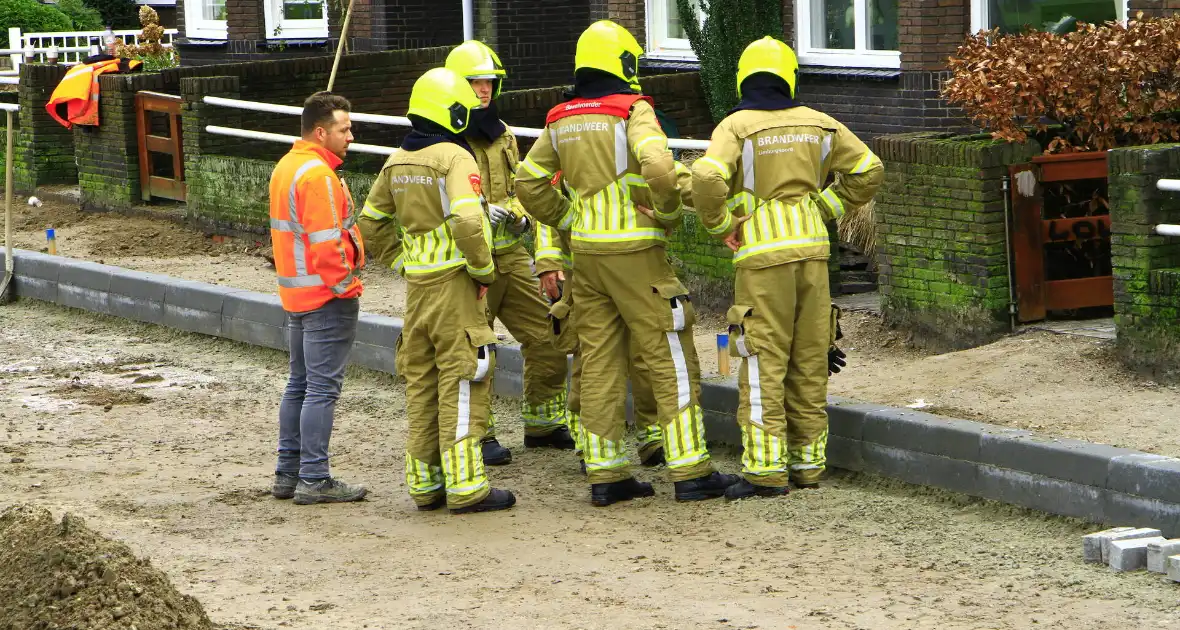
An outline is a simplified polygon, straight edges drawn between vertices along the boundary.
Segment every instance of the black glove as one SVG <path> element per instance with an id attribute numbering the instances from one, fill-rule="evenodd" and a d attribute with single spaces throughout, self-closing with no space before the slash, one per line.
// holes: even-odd
<path id="1" fill-rule="evenodd" d="M 828 354 L 828 372 L 830 376 L 841 371 L 841 369 L 847 365 L 845 359 L 847 355 L 842 350 L 833 344 L 829 349 Z"/>

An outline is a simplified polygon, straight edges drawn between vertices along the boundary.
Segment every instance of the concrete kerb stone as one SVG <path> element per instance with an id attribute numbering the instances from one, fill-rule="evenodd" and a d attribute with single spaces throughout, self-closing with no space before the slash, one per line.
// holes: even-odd
<path id="1" fill-rule="evenodd" d="M 1120 541 L 1132 540 L 1136 539 L 1155 538 L 1161 536 L 1161 531 L 1153 528 L 1137 528 L 1127 531 L 1122 531 L 1109 534 L 1102 538 L 1102 563 L 1110 563 L 1113 543 Z"/>
<path id="2" fill-rule="evenodd" d="M 1163 543 L 1165 539 L 1159 536 L 1114 541 L 1110 542 L 1109 566 L 1116 571 L 1123 572 L 1145 569 L 1147 565 L 1147 558 L 1148 546 L 1153 543 Z"/>
<path id="3" fill-rule="evenodd" d="M 1071 440 L 1048 439 L 1023 431 L 833 397 L 829 402 L 830 432 L 828 452 L 830 466 L 873 473 L 1047 511 L 1102 522 L 1129 523 L 1157 528 L 1167 535 L 1180 535 L 1180 460 Z M 18 250 L 16 254 L 16 295 L 62 304 L 60 293 L 86 289 L 94 294 L 66 296 L 65 301 L 82 308 L 118 316 L 278 349 L 286 349 L 286 316 L 275 296 Z M 390 373 L 394 372 L 395 348 L 402 320 L 362 313 L 351 363 Z M 703 382 L 701 399 L 709 441 L 740 445 L 740 433 L 736 427 L 737 389 L 734 378 Z M 523 361 L 517 345 L 498 346 L 495 390 L 498 395 L 520 396 Z"/>
<path id="4" fill-rule="evenodd" d="M 1125 526 L 1120 526 L 1089 534 L 1083 536 L 1083 561 L 1089 563 L 1101 563 L 1103 560 L 1103 550 L 1106 540 L 1113 535 L 1131 531 L 1136 528 Z"/>
<path id="5" fill-rule="evenodd" d="M 1147 551 L 1147 570 L 1154 573 L 1165 574 L 1167 571 L 1167 559 L 1172 556 L 1180 554 L 1180 539 L 1171 539 L 1149 543 Z"/>

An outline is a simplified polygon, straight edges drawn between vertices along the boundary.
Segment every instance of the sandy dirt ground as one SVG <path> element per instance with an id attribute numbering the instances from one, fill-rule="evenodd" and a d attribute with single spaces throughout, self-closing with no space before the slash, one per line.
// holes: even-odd
<path id="1" fill-rule="evenodd" d="M 1180 435 L 1174 429 L 1174 421 L 1180 414 L 1180 390 L 1136 377 L 1114 358 L 1111 341 L 1041 332 L 1018 334 L 989 345 L 960 352 L 934 355 L 910 349 L 901 333 L 884 328 L 872 314 L 848 312 L 842 319 L 846 339 L 840 343 L 849 355 L 849 367 L 830 381 L 831 394 L 888 405 L 926 404 L 925 411 L 1038 431 L 1042 433 L 1180 456 Z M 266 258 L 270 247 L 258 239 L 221 239 L 160 219 L 80 212 L 75 204 L 47 201 L 39 208 L 22 205 L 13 226 L 19 248 L 44 249 L 44 228 L 56 228 L 58 253 L 130 268 L 266 292 L 274 292 L 273 268 Z M 365 271 L 364 311 L 399 316 L 404 306 L 404 283 L 388 270 L 374 266 Z M 704 377 L 717 378 L 715 334 L 725 330 L 722 314 L 700 313 L 696 339 Z M 511 339 L 498 321 L 496 330 Z"/>
<path id="2" fill-rule="evenodd" d="M 814 629 L 1151 628 L 1180 627 L 1176 585 L 1145 573 L 1121 574 L 1081 562 L 1080 536 L 1094 527 L 1006 506 L 862 476 L 837 475 L 821 488 L 771 500 L 675 504 L 662 471 L 638 471 L 657 485 L 657 496 L 603 509 L 589 506 L 586 485 L 569 452 L 524 450 L 518 422 L 502 422 L 502 439 L 517 455 L 512 466 L 491 469 L 494 484 L 516 490 L 520 503 L 508 512 L 466 516 L 415 512 L 402 484 L 403 392 L 387 375 L 350 369 L 333 439 L 334 473 L 371 485 L 369 500 L 358 504 L 302 507 L 268 497 L 277 404 L 286 369 L 284 354 L 23 300 L 0 310 L 0 506 L 24 501 L 82 517 L 90 527 L 125 544 L 168 574 L 181 592 L 198 597 L 214 622 L 236 629 L 485 628 L 765 628 Z M 733 454 L 714 450 L 720 469 L 735 471 Z M 512 412 L 500 401 L 502 418 Z"/>

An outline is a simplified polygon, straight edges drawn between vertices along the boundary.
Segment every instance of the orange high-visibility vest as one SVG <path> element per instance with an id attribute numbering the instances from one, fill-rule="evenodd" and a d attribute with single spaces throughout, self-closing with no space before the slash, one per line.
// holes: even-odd
<path id="1" fill-rule="evenodd" d="M 332 299 L 358 297 L 362 291 L 361 281 L 353 274 L 364 265 L 364 251 L 350 192 L 334 170 L 343 162 L 335 155 L 314 143 L 298 140 L 276 166 L 270 181 L 270 227 L 279 294 L 284 309 L 290 312 L 306 312 L 318 308 Z"/>
<path id="2" fill-rule="evenodd" d="M 77 124 L 98 126 L 99 122 L 99 76 L 108 72 L 119 72 L 139 69 L 142 65 L 142 61 L 110 58 L 101 58 L 93 62 L 81 63 L 70 68 L 53 92 L 46 106 L 48 114 L 68 129 Z"/>

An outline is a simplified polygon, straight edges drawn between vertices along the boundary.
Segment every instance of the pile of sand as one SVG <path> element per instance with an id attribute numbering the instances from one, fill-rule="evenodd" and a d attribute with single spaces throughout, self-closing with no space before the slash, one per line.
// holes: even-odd
<path id="1" fill-rule="evenodd" d="M 197 599 L 178 592 L 165 575 L 146 560 L 138 559 L 125 544 L 107 539 L 86 527 L 80 518 L 67 514 L 58 523 L 48 510 L 27 505 L 17 505 L 4 509 L 0 517 L 0 630 L 212 630 L 213 626 Z"/>

